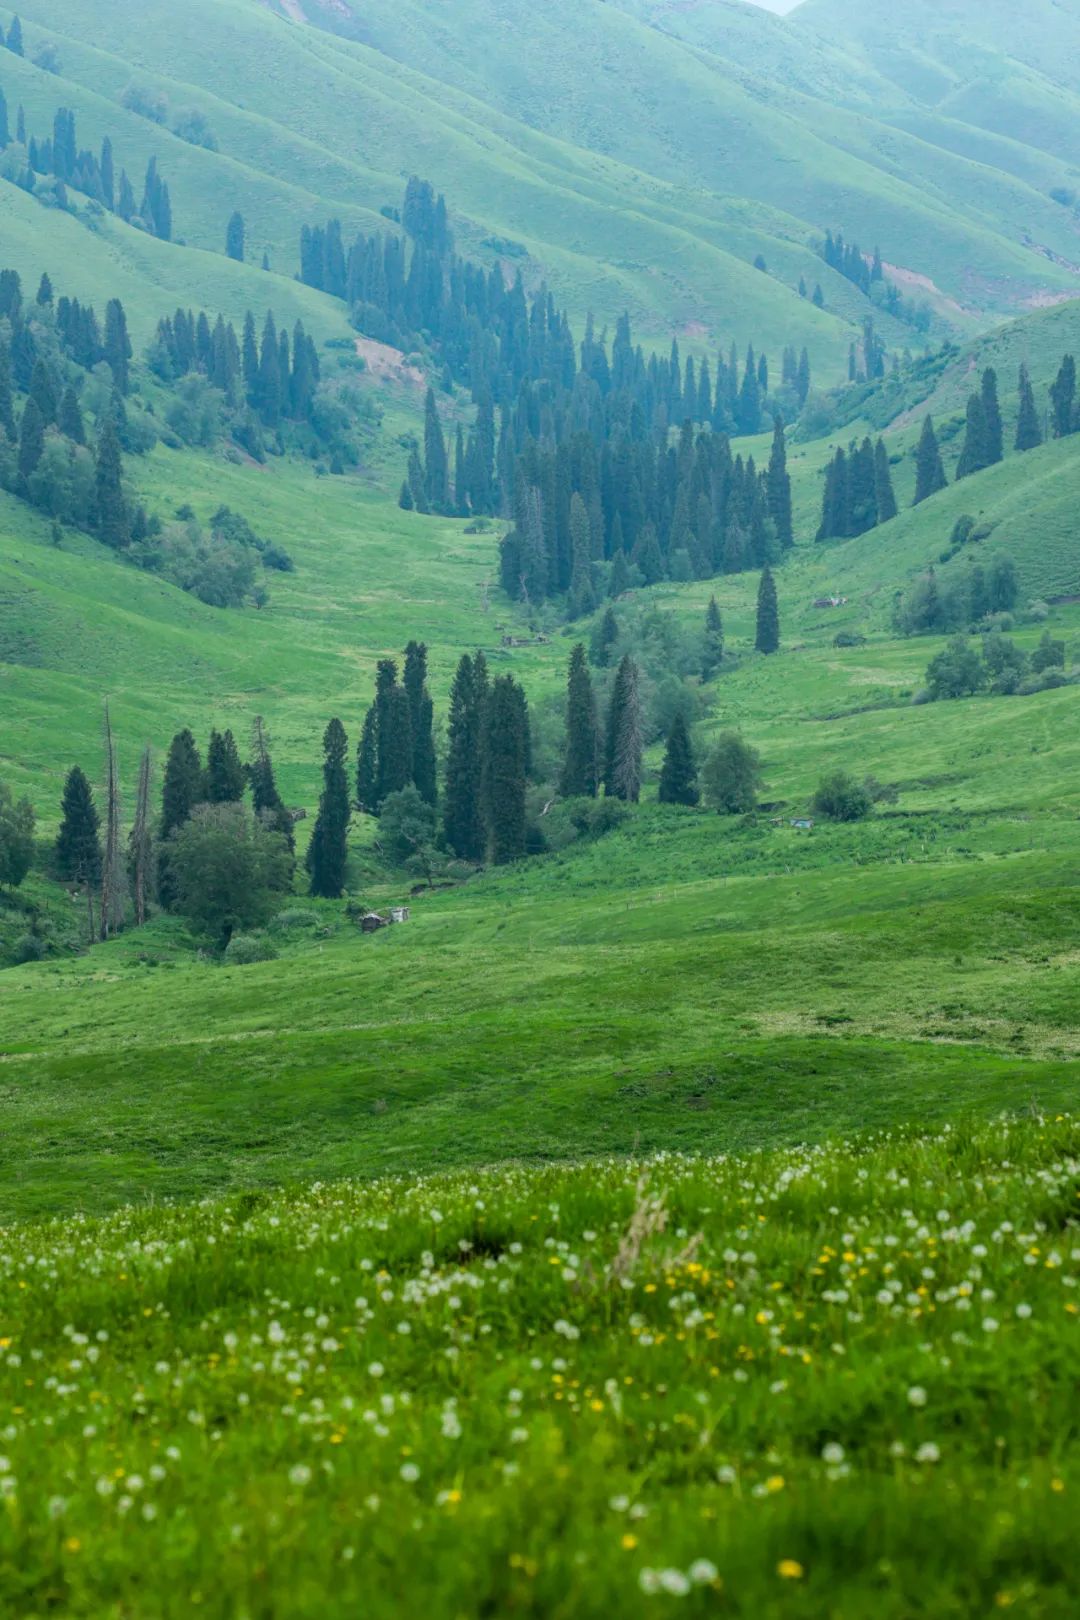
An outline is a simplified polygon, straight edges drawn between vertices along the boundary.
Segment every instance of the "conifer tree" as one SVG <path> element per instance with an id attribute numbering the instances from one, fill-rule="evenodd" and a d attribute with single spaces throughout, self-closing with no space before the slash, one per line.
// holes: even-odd
<path id="1" fill-rule="evenodd" d="M 973 394 L 968 398 L 965 438 L 955 475 L 958 481 L 987 467 L 987 424 L 982 394 Z"/>
<path id="2" fill-rule="evenodd" d="M 6 342 L 0 336 L 0 429 L 10 442 L 14 443 L 18 436 L 14 415 L 10 355 L 10 351 Z"/>
<path id="3" fill-rule="evenodd" d="M 429 509 L 438 513 L 446 512 L 449 502 L 449 472 L 446 445 L 433 387 L 428 388 L 425 405 L 425 429 L 424 444 L 425 490 Z"/>
<path id="4" fill-rule="evenodd" d="M 591 531 L 587 509 L 579 493 L 575 492 L 571 498 L 569 522 L 572 558 L 572 569 L 570 595 L 570 612 L 572 617 L 581 617 L 593 610 L 596 606 L 591 577 Z"/>
<path id="5" fill-rule="evenodd" d="M 1022 362 L 1019 375 L 1019 406 L 1015 445 L 1017 452 L 1024 452 L 1042 445 L 1042 433 L 1027 365 Z"/>
<path id="6" fill-rule="evenodd" d="M 946 476 L 932 417 L 928 415 L 924 421 L 916 453 L 916 486 L 913 504 L 917 505 L 946 487 Z"/>
<path id="7" fill-rule="evenodd" d="M 275 321 L 272 312 L 267 312 L 262 337 L 256 390 L 259 413 L 265 426 L 274 430 L 279 426 L 282 412 L 283 395 L 279 345 Z"/>
<path id="8" fill-rule="evenodd" d="M 49 427 L 56 422 L 58 407 L 57 395 L 49 368 L 42 359 L 38 359 L 34 365 L 29 387 L 30 398 L 38 405 L 44 427 Z"/>
<path id="9" fill-rule="evenodd" d="M 95 805 L 91 785 L 80 767 L 74 766 L 66 778 L 61 805 L 62 820 L 55 847 L 55 861 L 57 876 L 63 881 L 83 885 L 97 885 L 101 875 L 101 851 L 99 838 L 100 818 Z"/>
<path id="10" fill-rule="evenodd" d="M 755 648 L 759 652 L 771 655 L 780 649 L 780 631 L 778 601 L 775 582 L 770 568 L 766 565 L 762 572 L 759 588 L 757 606 Z"/>
<path id="11" fill-rule="evenodd" d="M 104 543 L 115 549 L 124 548 L 130 541 L 130 527 L 127 505 L 123 494 L 121 473 L 122 469 L 120 446 L 112 415 L 108 414 L 104 419 L 99 437 L 95 471 L 95 524 L 98 535 Z"/>
<path id="12" fill-rule="evenodd" d="M 638 666 L 628 653 L 623 658 L 618 669 L 610 701 L 607 726 L 604 785 L 607 796 L 634 803 L 640 798 L 644 741 L 644 727 Z"/>
<path id="13" fill-rule="evenodd" d="M 323 788 L 317 817 L 306 859 L 310 893 L 314 896 L 332 899 L 340 898 L 344 890 L 347 858 L 347 837 L 350 818 L 350 807 L 345 764 L 347 753 L 347 737 L 340 720 L 334 718 L 324 732 Z"/>
<path id="14" fill-rule="evenodd" d="M 876 525 L 878 521 L 876 494 L 876 474 L 874 448 L 868 436 L 850 455 L 848 466 L 848 487 L 849 519 L 847 533 L 853 536 L 861 535 Z"/>
<path id="15" fill-rule="evenodd" d="M 163 786 L 161 819 L 159 826 L 160 855 L 159 862 L 159 892 L 163 904 L 170 908 L 175 899 L 175 889 L 170 870 L 170 854 L 168 842 L 174 832 L 189 820 L 195 807 L 206 800 L 205 779 L 200 756 L 191 731 L 185 728 L 173 738 L 167 758 Z"/>
<path id="16" fill-rule="evenodd" d="M 723 628 L 721 614 L 714 595 L 709 602 L 705 617 L 704 647 L 702 665 L 702 681 L 709 681 L 722 665 L 724 646 Z"/>
<path id="17" fill-rule="evenodd" d="M 113 147 L 110 137 L 106 136 L 103 140 L 99 164 L 102 198 L 105 207 L 111 212 L 115 210 L 115 177 Z"/>
<path id="18" fill-rule="evenodd" d="M 22 28 L 20 17 L 16 15 L 13 20 L 7 36 L 6 45 L 8 50 L 20 57 L 24 56 L 24 48 Z"/>
<path id="19" fill-rule="evenodd" d="M 253 725 L 253 758 L 248 773 L 251 786 L 253 809 L 257 818 L 266 826 L 283 836 L 291 853 L 295 851 L 295 829 L 292 816 L 281 798 L 269 749 L 270 744 L 262 716 L 257 716 Z"/>
<path id="20" fill-rule="evenodd" d="M 1054 436 L 1060 438 L 1070 435 L 1075 427 L 1076 367 L 1074 357 L 1068 353 L 1064 358 L 1050 393 L 1052 405 Z"/>
<path id="21" fill-rule="evenodd" d="M 511 676 L 501 676 L 494 681 L 486 706 L 485 734 L 483 754 L 483 797 L 488 859 L 492 865 L 502 865 L 521 859 L 525 852 L 526 830 L 526 787 L 529 749 L 524 695 Z"/>
<path id="22" fill-rule="evenodd" d="M 888 453 L 883 439 L 879 437 L 875 445 L 874 454 L 875 495 L 877 511 L 877 522 L 882 525 L 896 516 L 898 510 L 891 477 Z"/>
<path id="23" fill-rule="evenodd" d="M 107 305 L 104 347 L 104 357 L 111 370 L 115 387 L 122 397 L 128 393 L 130 384 L 129 364 L 133 353 L 128 332 L 125 313 L 121 301 L 112 298 Z"/>
<path id="24" fill-rule="evenodd" d="M 790 549 L 794 545 L 791 484 L 787 470 L 785 437 L 782 423 L 778 415 L 774 420 L 774 434 L 767 476 L 767 497 L 768 511 L 775 530 L 777 539 L 782 550 Z"/>
<path id="25" fill-rule="evenodd" d="M 412 747 L 412 762 L 411 781 L 426 804 L 435 805 L 437 798 L 437 773 L 433 729 L 433 703 L 427 688 L 427 649 L 424 644 L 411 641 L 406 649 L 403 683 L 408 698 Z"/>
<path id="26" fill-rule="evenodd" d="M 35 302 L 38 308 L 45 309 L 51 309 L 54 303 L 54 292 L 50 277 L 47 272 L 43 272 L 40 280 Z"/>
<path id="27" fill-rule="evenodd" d="M 237 262 L 244 262 L 245 256 L 245 228 L 243 216 L 236 210 L 231 216 L 228 223 L 226 235 L 226 255 Z"/>
<path id="28" fill-rule="evenodd" d="M 983 371 L 981 386 L 981 398 L 984 422 L 984 466 L 995 465 L 1003 459 L 1003 427 L 998 396 L 996 371 L 992 368 L 988 368 Z"/>
<path id="29" fill-rule="evenodd" d="M 443 807 L 443 824 L 448 845 L 460 859 L 478 862 L 485 857 L 485 839 L 483 804 L 483 750 L 486 721 L 484 710 L 487 698 L 486 669 L 480 654 L 475 662 L 467 654 L 460 660 L 451 691 L 448 752 Z"/>
<path id="30" fill-rule="evenodd" d="M 377 705 L 373 702 L 365 716 L 357 759 L 357 805 L 362 813 L 375 814 L 377 802 L 377 773 L 378 769 L 377 746 Z"/>
<path id="31" fill-rule="evenodd" d="M 40 409 L 32 395 L 27 400 L 21 417 L 17 468 L 23 488 L 36 469 L 44 452 L 44 423 Z"/>
<path id="32" fill-rule="evenodd" d="M 566 751 L 558 790 L 563 797 L 595 797 L 598 790 L 598 758 L 599 744 L 596 702 L 583 643 L 573 648 L 569 664 L 566 709 Z"/>
<path id="33" fill-rule="evenodd" d="M 211 733 L 207 758 L 207 801 L 213 803 L 241 802 L 245 787 L 244 772 L 233 733 L 228 729 L 222 734 L 215 729 Z"/>
<path id="34" fill-rule="evenodd" d="M 693 806 L 699 803 L 698 774 L 691 742 L 684 714 L 681 710 L 676 713 L 667 738 L 666 750 L 660 778 L 658 796 L 661 803 Z"/>
<path id="35" fill-rule="evenodd" d="M 122 928 L 126 910 L 127 894 L 127 875 L 121 840 L 122 811 L 117 753 L 107 701 L 104 712 L 104 732 L 106 788 L 106 815 L 102 854 L 102 868 L 100 910 L 100 938 L 104 941 Z"/>
<path id="36" fill-rule="evenodd" d="M 121 171 L 116 211 L 120 218 L 129 223 L 134 217 L 136 209 L 134 190 L 125 170 Z"/>
<path id="37" fill-rule="evenodd" d="M 65 390 L 61 398 L 58 414 L 58 426 L 60 432 L 74 443 L 81 445 L 86 443 L 84 422 L 78 398 L 73 387 L 69 385 Z"/>

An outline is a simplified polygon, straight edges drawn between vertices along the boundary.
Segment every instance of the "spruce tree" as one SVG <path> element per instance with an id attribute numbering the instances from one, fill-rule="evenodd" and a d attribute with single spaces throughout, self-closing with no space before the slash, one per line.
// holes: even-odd
<path id="1" fill-rule="evenodd" d="M 707 682 L 713 677 L 722 665 L 724 649 L 724 637 L 721 613 L 714 595 L 709 602 L 705 617 L 704 645 L 702 664 L 702 680 Z"/>
<path id="2" fill-rule="evenodd" d="M 700 796 L 697 783 L 698 773 L 685 717 L 681 710 L 676 713 L 668 735 L 665 756 L 660 777 L 658 798 L 661 803 L 693 806 L 698 804 Z"/>
<path id="3" fill-rule="evenodd" d="M 932 419 L 928 414 L 924 421 L 916 453 L 916 486 L 913 504 L 917 505 L 946 487 L 946 475 Z"/>
<path id="4" fill-rule="evenodd" d="M 128 394 L 130 383 L 129 363 L 133 353 L 128 332 L 125 313 L 121 301 L 112 298 L 107 305 L 104 347 L 104 357 L 111 369 L 115 388 L 122 396 Z"/>
<path id="5" fill-rule="evenodd" d="M 566 707 L 566 750 L 558 791 L 564 797 L 595 797 L 598 790 L 598 731 L 596 703 L 583 643 L 573 648 L 569 664 Z"/>
<path id="6" fill-rule="evenodd" d="M 569 522 L 572 559 L 572 568 L 569 606 L 571 617 L 581 617 L 593 611 L 596 605 L 591 576 L 591 531 L 587 509 L 580 495 L 576 492 L 571 496 Z"/>
<path id="7" fill-rule="evenodd" d="M 1053 428 L 1055 437 L 1061 438 L 1071 434 L 1075 427 L 1076 366 L 1074 356 L 1066 354 L 1050 392 L 1053 414 Z"/>
<path id="8" fill-rule="evenodd" d="M 256 717 L 253 727 L 253 758 L 248 773 L 251 786 L 253 811 L 263 824 L 283 836 L 291 853 L 295 851 L 295 829 L 292 816 L 281 798 L 269 749 L 269 741 L 262 717 Z"/>
<path id="9" fill-rule="evenodd" d="M 483 753 L 486 718 L 484 711 L 487 699 L 486 671 L 480 654 L 475 662 L 466 654 L 460 660 L 451 691 L 448 750 L 443 801 L 443 823 L 447 844 L 460 859 L 476 862 L 483 860 L 485 852 L 485 832 L 483 808 Z"/>
<path id="10" fill-rule="evenodd" d="M 66 778 L 62 800 L 62 821 L 55 847 L 55 862 L 57 875 L 62 881 L 85 885 L 98 884 L 101 876 L 100 818 L 96 808 L 90 783 L 80 767 L 74 766 Z"/>
<path id="11" fill-rule="evenodd" d="M 377 802 L 377 773 L 378 769 L 377 746 L 377 707 L 374 702 L 366 712 L 357 759 L 357 805 L 362 813 L 375 814 Z"/>
<path id="12" fill-rule="evenodd" d="M 972 394 L 968 399 L 965 438 L 955 475 L 957 481 L 984 469 L 988 464 L 988 430 L 982 394 Z"/>
<path id="13" fill-rule="evenodd" d="M 234 736 L 230 729 L 220 734 L 216 729 L 211 732 L 207 758 L 207 801 L 213 803 L 241 802 L 245 789 L 245 776 Z"/>
<path id="14" fill-rule="evenodd" d="M 44 450 L 44 423 L 40 409 L 33 397 L 29 397 L 24 407 L 20 423 L 19 451 L 17 464 L 20 481 L 24 487 L 41 460 Z"/>
<path id="15" fill-rule="evenodd" d="M 106 136 L 103 140 L 99 165 L 102 199 L 107 210 L 111 212 L 115 210 L 115 177 L 113 147 L 110 137 Z"/>
<path id="16" fill-rule="evenodd" d="M 84 446 L 86 442 L 83 418 L 77 395 L 73 387 L 69 385 L 62 396 L 58 413 L 58 426 L 60 432 L 74 443 Z"/>
<path id="17" fill-rule="evenodd" d="M 411 780 L 423 800 L 433 806 L 437 799 L 437 773 L 433 729 L 433 704 L 427 688 L 427 649 L 424 644 L 411 641 L 406 649 L 403 683 L 408 698 L 412 747 L 412 761 Z"/>
<path id="18" fill-rule="evenodd" d="M 874 451 L 875 493 L 878 523 L 883 524 L 896 517 L 898 509 L 892 482 L 888 453 L 883 438 L 878 438 Z"/>
<path id="19" fill-rule="evenodd" d="M 995 465 L 1003 460 L 1003 427 L 997 389 L 997 376 L 994 368 L 988 368 L 983 372 L 981 384 L 981 397 L 984 421 L 984 466 Z"/>
<path id="20" fill-rule="evenodd" d="M 780 629 L 777 593 L 774 578 L 767 564 L 761 574 L 757 604 L 755 647 L 758 652 L 771 655 L 780 649 Z"/>
<path id="21" fill-rule="evenodd" d="M 206 800 L 205 780 L 200 756 L 191 731 L 186 728 L 173 738 L 166 764 L 163 786 L 162 811 L 159 827 L 160 852 L 159 863 L 159 893 L 163 905 L 171 907 L 177 896 L 170 868 L 169 840 L 175 831 L 189 820 L 195 807 Z"/>
<path id="22" fill-rule="evenodd" d="M 1024 452 L 1042 445 L 1042 433 L 1027 365 L 1022 362 L 1019 375 L 1019 406 L 1015 445 L 1017 452 Z"/>
<path id="23" fill-rule="evenodd" d="M 640 798 L 644 741 L 644 727 L 638 666 L 628 653 L 623 657 L 616 675 L 609 706 L 606 740 L 604 785 L 607 796 L 634 803 Z"/>
<path id="24" fill-rule="evenodd" d="M 350 806 L 346 773 L 347 737 L 340 720 L 334 718 L 324 732 L 323 790 L 320 798 L 319 809 L 306 859 L 310 895 L 331 899 L 340 898 L 344 890 L 347 858 L 347 837 L 350 818 Z"/>
<path id="25" fill-rule="evenodd" d="M 526 788 L 528 761 L 527 712 L 521 690 L 510 675 L 494 680 L 486 707 L 483 780 L 484 817 L 487 833 L 487 856 L 492 865 L 507 864 L 524 857 L 526 837 Z"/>
<path id="26" fill-rule="evenodd" d="M 94 505 L 96 531 L 103 542 L 115 549 L 124 548 L 130 541 L 130 524 L 121 479 L 122 466 L 119 441 L 112 415 L 105 416 L 100 432 L 96 457 Z"/>
<path id="27" fill-rule="evenodd" d="M 767 497 L 768 511 L 775 530 L 777 539 L 782 550 L 790 549 L 794 545 L 791 484 L 787 470 L 785 437 L 782 423 L 778 415 L 774 420 L 774 433 L 767 477 Z"/>
<path id="28" fill-rule="evenodd" d="M 228 223 L 226 235 L 226 255 L 237 262 L 244 262 L 245 256 L 245 226 L 243 216 L 237 211 L 231 215 Z"/>
<path id="29" fill-rule="evenodd" d="M 6 39 L 7 49 L 20 57 L 24 56 L 24 48 L 22 28 L 20 18 L 16 15 L 13 20 Z"/>
<path id="30" fill-rule="evenodd" d="M 425 490 L 429 509 L 438 513 L 446 513 L 449 503 L 449 471 L 446 445 L 433 388 L 428 388 L 425 405 L 424 464 L 425 468 Z"/>

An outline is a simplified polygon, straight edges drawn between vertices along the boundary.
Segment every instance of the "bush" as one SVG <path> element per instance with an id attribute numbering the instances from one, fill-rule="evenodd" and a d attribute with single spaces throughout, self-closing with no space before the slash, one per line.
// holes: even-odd
<path id="1" fill-rule="evenodd" d="M 988 672 L 979 650 L 962 634 L 952 638 L 945 649 L 930 662 L 926 674 L 927 686 L 934 700 L 953 699 L 972 695 L 983 690 L 987 684 Z"/>
<path id="2" fill-rule="evenodd" d="M 13 953 L 16 964 L 21 965 L 37 962 L 43 959 L 47 952 L 46 942 L 36 935 L 27 933 L 17 939 L 13 948 Z"/>
<path id="3" fill-rule="evenodd" d="M 237 934 L 232 937 L 225 952 L 225 960 L 230 965 L 249 965 L 276 959 L 277 952 L 269 941 L 256 935 L 248 934 Z"/>
<path id="4" fill-rule="evenodd" d="M 753 811 L 757 804 L 757 796 L 762 784 L 761 756 L 737 732 L 729 731 L 720 735 L 702 770 L 705 800 L 721 814 L 738 815 Z"/>
<path id="5" fill-rule="evenodd" d="M 316 926 L 320 920 L 319 914 L 312 910 L 300 907 L 293 907 L 280 912 L 273 920 L 271 926 L 276 930 L 285 931 Z"/>
<path id="6" fill-rule="evenodd" d="M 869 789 L 843 771 L 836 771 L 822 780 L 811 802 L 811 809 L 814 815 L 837 822 L 852 822 L 864 819 L 870 814 L 873 801 Z"/>

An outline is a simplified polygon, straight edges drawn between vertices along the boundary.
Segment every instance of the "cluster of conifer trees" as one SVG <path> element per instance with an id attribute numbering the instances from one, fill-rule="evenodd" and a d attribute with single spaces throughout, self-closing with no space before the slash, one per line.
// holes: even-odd
<path id="1" fill-rule="evenodd" d="M 111 138 L 105 137 L 99 154 L 78 147 L 75 114 L 63 106 L 55 113 L 52 135 L 39 140 L 28 134 L 23 106 L 17 108 L 15 133 L 12 137 L 7 100 L 0 86 L 0 151 L 15 142 L 27 149 L 27 165 L 20 182 L 26 191 L 33 191 L 36 175 L 55 175 L 60 201 L 64 202 L 63 188 L 69 187 L 89 197 L 128 223 L 135 223 L 162 240 L 172 241 L 173 219 L 169 187 L 158 171 L 156 158 L 149 159 L 140 203 L 124 168 L 117 178 Z"/>
<path id="2" fill-rule="evenodd" d="M 160 320 L 149 357 L 152 369 L 167 382 L 174 382 L 192 373 L 201 373 L 221 392 L 230 411 L 245 407 L 254 411 L 265 428 L 276 431 L 283 419 L 310 422 L 320 376 L 320 364 L 315 344 L 298 319 L 290 341 L 287 330 L 278 331 L 272 311 L 268 311 L 259 336 L 254 315 L 248 310 L 240 339 L 233 325 L 218 315 L 212 326 L 208 313 L 177 309 L 174 315 Z"/>
<path id="3" fill-rule="evenodd" d="M 924 331 L 928 330 L 931 319 L 930 307 L 925 301 L 914 303 L 904 298 L 897 286 L 885 277 L 879 248 L 875 247 L 872 257 L 868 262 L 857 243 L 847 243 L 842 232 L 827 231 L 821 255 L 827 265 L 852 283 L 868 298 L 873 297 L 875 286 L 881 286 L 884 296 L 874 297 L 893 317 Z M 868 366 L 865 375 L 869 377 L 879 376 L 883 373 Z"/>
<path id="4" fill-rule="evenodd" d="M 879 437 L 875 445 L 867 436 L 860 444 L 838 449 L 826 469 L 822 520 L 816 536 L 818 541 L 858 536 L 896 516 L 898 510 L 892 483 L 888 454 L 883 440 Z"/>

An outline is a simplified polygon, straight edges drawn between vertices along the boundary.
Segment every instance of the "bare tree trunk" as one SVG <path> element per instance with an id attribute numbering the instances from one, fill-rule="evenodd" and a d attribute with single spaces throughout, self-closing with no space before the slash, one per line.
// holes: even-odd
<path id="1" fill-rule="evenodd" d="M 121 928 L 124 915 L 127 885 L 121 842 L 121 804 L 116 751 L 108 705 L 106 701 L 104 719 L 104 736 L 106 760 L 106 834 L 103 855 L 100 921 L 100 936 L 103 941 Z"/>
<path id="2" fill-rule="evenodd" d="M 134 871 L 136 925 L 140 927 L 146 923 L 148 888 L 152 858 L 152 841 L 150 829 L 150 795 L 152 775 L 152 755 L 148 746 L 143 752 L 140 767 L 135 821 L 130 842 Z"/>

